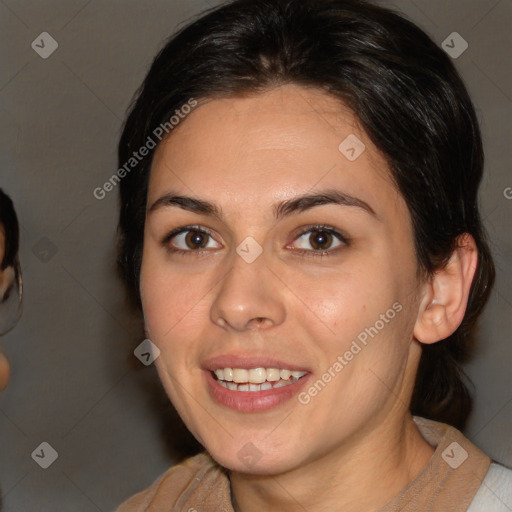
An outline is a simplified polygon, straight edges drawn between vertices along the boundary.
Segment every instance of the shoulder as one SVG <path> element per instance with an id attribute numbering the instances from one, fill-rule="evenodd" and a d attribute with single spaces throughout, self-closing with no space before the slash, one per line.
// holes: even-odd
<path id="1" fill-rule="evenodd" d="M 512 508 L 512 469 L 506 467 L 493 461 L 480 487 L 467 512 L 487 512 L 491 510 L 494 512 L 509 512 Z"/>
<path id="2" fill-rule="evenodd" d="M 229 482 L 221 467 L 216 464 L 207 453 L 201 453 L 170 468 L 149 487 L 133 496 L 121 505 L 115 512 L 139 512 L 163 510 L 170 510 L 179 501 L 185 500 L 190 496 L 196 496 L 201 493 L 208 493 L 208 487 L 215 486 L 219 488 L 222 481 Z"/>

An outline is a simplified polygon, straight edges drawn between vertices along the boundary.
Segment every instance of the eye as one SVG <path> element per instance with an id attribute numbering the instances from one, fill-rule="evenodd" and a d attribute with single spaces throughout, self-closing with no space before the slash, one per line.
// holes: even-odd
<path id="1" fill-rule="evenodd" d="M 327 226 L 310 226 L 301 231 L 298 236 L 294 240 L 294 244 L 298 243 L 297 252 L 308 256 L 319 257 L 327 256 L 336 251 L 334 250 L 341 246 L 348 245 L 348 239 L 335 229 Z M 209 249 L 215 249 L 223 247 L 214 240 L 210 231 L 205 228 L 198 226 L 185 226 L 177 229 L 168 234 L 162 241 L 162 245 L 169 251 L 173 253 L 183 254 L 188 253 L 202 253 Z"/>
<path id="2" fill-rule="evenodd" d="M 301 232 L 294 242 L 298 247 L 302 253 L 311 253 L 310 256 L 323 255 L 327 255 L 335 249 L 341 246 L 348 245 L 348 239 L 333 228 L 325 226 L 311 226 Z"/>
<path id="3" fill-rule="evenodd" d="M 178 253 L 191 252 L 201 252 L 206 249 L 222 248 L 222 246 L 215 241 L 209 231 L 204 228 L 197 226 L 188 226 L 186 227 L 178 228 L 167 235 L 161 243 L 166 246 L 169 251 Z"/>

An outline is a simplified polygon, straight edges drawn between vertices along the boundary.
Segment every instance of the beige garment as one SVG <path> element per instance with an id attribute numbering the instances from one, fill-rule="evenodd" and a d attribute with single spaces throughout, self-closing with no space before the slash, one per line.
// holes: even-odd
<path id="1" fill-rule="evenodd" d="M 422 418 L 413 417 L 422 435 L 436 450 L 427 464 L 414 480 L 405 487 L 400 494 L 392 499 L 376 512 L 466 512 L 470 504 L 481 485 L 491 463 L 490 458 L 481 451 L 460 432 L 451 426 Z M 205 452 L 184 461 L 180 464 L 172 467 L 147 489 L 137 494 L 120 506 L 116 512 L 234 512 L 231 501 L 230 484 L 226 471 L 212 460 Z"/>

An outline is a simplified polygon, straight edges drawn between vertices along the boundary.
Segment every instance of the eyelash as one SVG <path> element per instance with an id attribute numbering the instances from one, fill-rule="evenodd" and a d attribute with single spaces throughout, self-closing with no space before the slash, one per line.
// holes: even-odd
<path id="1" fill-rule="evenodd" d="M 176 236 L 189 231 L 193 231 L 213 237 L 212 233 L 205 228 L 198 226 L 185 226 L 174 230 L 164 237 L 161 243 L 170 253 L 182 255 L 188 255 L 192 252 L 197 258 L 206 254 L 210 250 L 186 250 L 169 247 L 169 242 Z M 315 231 L 319 231 L 327 233 L 335 237 L 347 247 L 349 244 L 349 238 L 344 235 L 331 226 L 323 225 L 309 225 L 295 235 L 294 241 L 307 233 Z M 332 256 L 335 251 L 336 253 L 339 248 L 324 251 L 304 250 L 296 250 L 295 252 L 303 256 L 321 259 L 325 257 Z"/>

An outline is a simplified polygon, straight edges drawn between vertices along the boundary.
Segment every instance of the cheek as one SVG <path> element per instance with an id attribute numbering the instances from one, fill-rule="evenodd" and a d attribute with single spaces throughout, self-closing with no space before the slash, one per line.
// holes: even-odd
<path id="1" fill-rule="evenodd" d="M 341 342 L 353 339 L 364 329 L 373 325 L 380 319 L 380 315 L 386 313 L 399 298 L 399 288 L 393 280 L 389 278 L 389 273 L 372 270 L 371 266 L 365 267 L 362 263 L 360 268 L 351 267 L 346 270 L 342 268 L 326 275 L 313 277 L 303 276 L 294 280 L 294 291 L 303 301 L 296 301 L 298 308 L 303 309 L 306 314 L 302 316 L 296 313 L 297 318 L 307 318 L 307 324 L 317 332 L 321 339 Z"/>
<path id="2" fill-rule="evenodd" d="M 394 389 L 406 363 L 409 344 L 412 336 L 413 318 L 413 309 L 411 305 L 411 295 L 407 292 L 406 281 L 393 267 L 390 262 L 374 261 L 370 265 L 361 258 L 358 265 L 342 268 L 328 276 L 304 277 L 295 280 L 297 295 L 304 298 L 304 304 L 298 305 L 293 317 L 312 342 L 311 360 L 316 361 L 317 376 L 325 375 L 325 379 L 330 379 L 329 371 L 334 377 L 319 401 L 329 411 L 338 410 L 337 405 L 343 404 L 343 415 L 348 410 L 363 410 L 363 405 L 371 411 L 388 398 L 390 388 Z"/>
<path id="3" fill-rule="evenodd" d="M 184 400 L 181 391 L 180 382 L 189 389 L 191 385 L 189 381 L 196 351 L 194 347 L 193 337 L 189 336 L 195 323 L 197 330 L 198 314 L 203 309 L 201 301 L 200 277 L 182 276 L 169 270 L 169 266 L 160 262 L 153 254 L 145 253 L 141 267 L 140 282 L 141 298 L 145 325 L 148 336 L 151 340 L 160 350 L 160 356 L 154 361 L 161 380 L 172 402 L 178 407 Z"/>
<path id="4" fill-rule="evenodd" d="M 193 322 L 197 317 L 198 313 L 204 309 L 204 305 L 208 290 L 208 284 L 205 277 L 200 274 L 192 275 L 183 275 L 174 271 L 167 265 L 148 253 L 144 255 L 140 278 L 141 299 L 146 326 L 151 337 L 158 344 L 163 344 L 185 323 Z"/>

